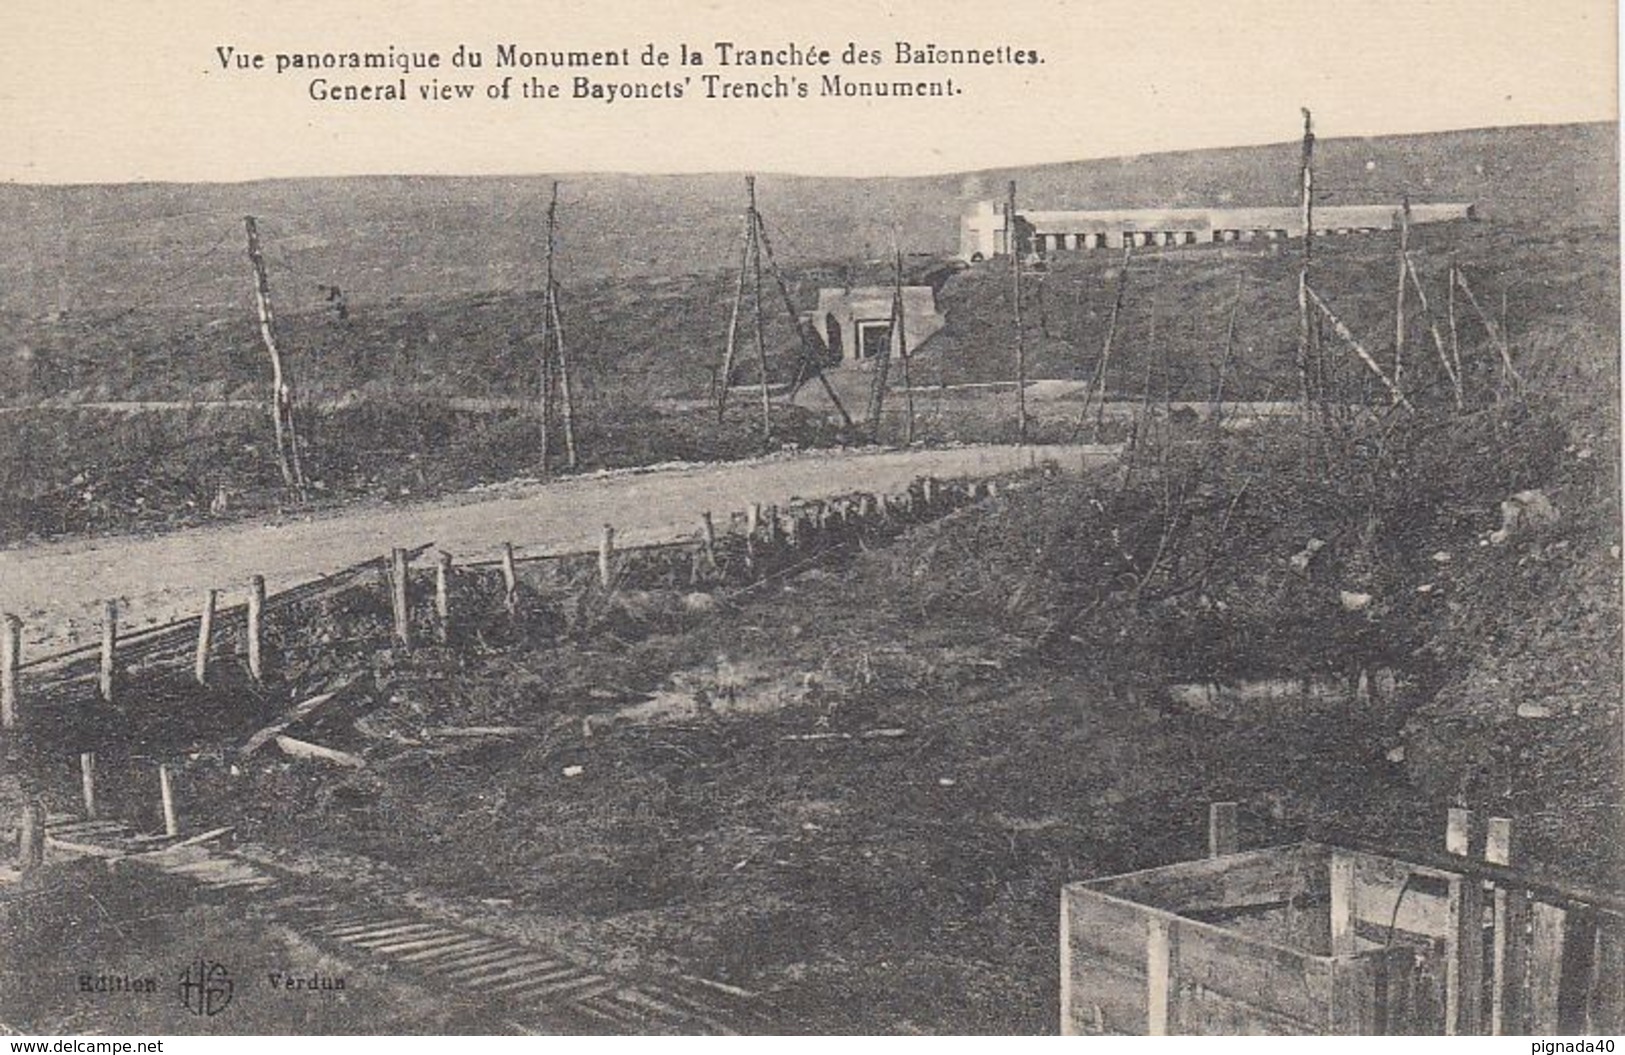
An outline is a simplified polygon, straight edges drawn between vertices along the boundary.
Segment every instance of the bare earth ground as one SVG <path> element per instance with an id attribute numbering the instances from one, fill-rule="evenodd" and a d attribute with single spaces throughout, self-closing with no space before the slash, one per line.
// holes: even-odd
<path id="1" fill-rule="evenodd" d="M 705 509 L 722 516 L 749 505 L 862 490 L 879 493 L 900 490 L 916 477 L 993 474 L 1051 459 L 1074 470 L 1085 456 L 1100 459 L 1100 448 L 1061 446 L 985 446 L 878 453 L 824 452 L 745 463 L 706 465 L 487 489 L 421 505 L 361 509 L 301 520 L 238 524 L 158 535 L 90 539 L 31 546 L 0 552 L 0 609 L 19 615 L 25 622 L 25 649 L 49 651 L 81 643 L 97 634 L 104 600 L 118 601 L 124 627 L 141 628 L 195 614 L 205 590 L 241 588 L 253 574 L 263 574 L 272 593 L 389 552 L 392 547 L 433 544 L 461 561 L 494 557 L 508 540 L 529 553 L 580 551 L 596 546 L 604 524 L 614 524 L 619 542 L 630 545 L 691 535 Z"/>

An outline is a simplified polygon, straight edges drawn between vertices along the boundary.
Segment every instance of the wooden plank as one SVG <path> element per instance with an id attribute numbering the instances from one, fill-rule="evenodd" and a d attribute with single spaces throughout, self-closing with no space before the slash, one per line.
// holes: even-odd
<path id="1" fill-rule="evenodd" d="M 1587 1033 L 1593 1035 L 1617 1035 L 1625 1032 L 1625 921 L 1617 917 L 1603 917 L 1597 926 L 1592 992 L 1587 1002 Z"/>
<path id="2" fill-rule="evenodd" d="M 1113 961 L 1143 972 L 1145 921 L 1149 913 L 1141 907 L 1076 884 L 1066 888 L 1064 894 L 1069 900 L 1069 944 L 1075 953 L 1087 952 Z"/>
<path id="3" fill-rule="evenodd" d="M 1147 1013 L 1145 976 L 1142 963 L 1137 967 L 1129 967 L 1117 960 L 1101 956 L 1087 950 L 1074 949 L 1071 956 L 1072 986 L 1072 1030 L 1078 1034 L 1144 1035 Z"/>
<path id="4" fill-rule="evenodd" d="M 1475 1036 L 1480 1034 L 1482 1025 L 1481 993 L 1484 950 L 1482 884 L 1477 878 L 1458 877 L 1450 881 L 1448 901 L 1448 928 L 1445 938 L 1445 1035 Z"/>
<path id="5" fill-rule="evenodd" d="M 1316 1024 L 1316 1032 L 1325 1030 L 1331 999 L 1330 960 L 1258 942 L 1210 926 L 1182 920 L 1178 922 L 1178 984 L 1196 985 L 1292 1020 Z"/>
<path id="6" fill-rule="evenodd" d="M 1190 861 L 1089 882 L 1087 887 L 1118 898 L 1174 912 L 1195 912 L 1272 901 L 1285 901 L 1302 895 L 1325 893 L 1328 850 L 1312 844 L 1244 852 L 1224 857 Z"/>
<path id="7" fill-rule="evenodd" d="M 1295 1036 L 1314 1035 L 1322 1030 L 1314 1023 L 1289 1017 L 1235 996 L 1194 985 L 1180 985 L 1175 997 L 1175 1015 L 1180 1024 L 1180 1032 L 1187 1035 L 1226 1036 Z"/>
<path id="8" fill-rule="evenodd" d="M 1385 955 L 1380 953 L 1335 958 L 1331 966 L 1331 996 L 1328 1035 L 1372 1036 L 1379 1033 L 1382 1022 L 1380 985 L 1386 966 Z"/>
<path id="9" fill-rule="evenodd" d="M 1334 851 L 1331 857 L 1329 882 L 1330 922 L 1330 954 L 1335 957 L 1351 955 L 1356 951 L 1356 926 L 1358 918 L 1356 898 L 1355 863 L 1350 854 Z"/>
<path id="10" fill-rule="evenodd" d="M 1169 1036 L 1169 1001 L 1175 952 L 1175 932 L 1169 919 L 1159 916 L 1150 916 L 1146 922 L 1147 1036 Z"/>
<path id="11" fill-rule="evenodd" d="M 1419 880 L 1437 882 L 1441 879 L 1448 881 L 1449 874 L 1430 869 L 1415 868 L 1406 863 L 1370 854 L 1351 852 L 1355 873 L 1354 894 L 1356 923 L 1381 928 L 1385 936 L 1388 928 L 1434 938 L 1443 938 L 1448 928 L 1448 906 L 1445 898 L 1419 888 Z"/>
<path id="12" fill-rule="evenodd" d="M 1527 1000 L 1527 1035 L 1553 1035 L 1559 1032 L 1559 1001 L 1565 945 L 1567 911 L 1536 900 L 1531 906 Z"/>
<path id="13" fill-rule="evenodd" d="M 1493 894 L 1492 975 L 1491 984 L 1490 1033 L 1495 1036 L 1523 1035 L 1525 1027 L 1525 990 L 1527 978 L 1527 932 L 1529 920 L 1529 898 L 1527 890 L 1504 883 L 1496 883 Z M 1510 866 L 1513 856 L 1513 836 L 1511 820 L 1505 818 L 1491 818 L 1488 823 L 1485 858 L 1492 863 Z"/>

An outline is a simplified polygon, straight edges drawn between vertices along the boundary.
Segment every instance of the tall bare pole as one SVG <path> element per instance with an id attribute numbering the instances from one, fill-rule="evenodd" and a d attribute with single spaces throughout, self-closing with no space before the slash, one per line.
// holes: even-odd
<path id="1" fill-rule="evenodd" d="M 1026 362 L 1022 312 L 1022 272 L 1016 204 L 1016 182 L 1012 179 L 1008 184 L 1006 219 L 1007 245 L 1012 260 L 1012 273 L 1016 354 L 1016 383 L 1018 430 L 1018 443 L 1025 443 L 1027 438 L 1027 420 L 1025 394 Z"/>
<path id="2" fill-rule="evenodd" d="M 744 237 L 735 292 L 726 337 L 723 361 L 717 380 L 716 398 L 719 425 L 722 421 L 725 413 L 735 354 L 738 323 L 745 289 L 746 275 L 756 234 L 753 215 L 747 212 L 745 219 Z"/>
<path id="3" fill-rule="evenodd" d="M 750 237 L 754 310 L 754 333 L 760 377 L 760 397 L 763 420 L 763 443 L 771 443 L 771 416 L 762 301 L 761 251 L 758 234 L 761 223 L 757 207 L 755 188 L 755 176 L 746 176 L 748 203 L 748 222 L 751 233 Z"/>
<path id="4" fill-rule="evenodd" d="M 553 428 L 555 383 L 552 348 L 553 335 L 552 330 L 554 275 L 554 257 L 558 182 L 553 181 L 546 223 L 546 255 L 544 297 L 541 327 L 541 338 L 539 371 L 541 424 L 540 449 L 541 470 L 544 475 L 548 472 L 551 452 L 551 435 Z"/>
<path id="5" fill-rule="evenodd" d="M 285 369 L 277 341 L 275 319 L 268 278 L 259 241 L 255 216 L 245 216 L 244 220 L 247 239 L 247 253 L 255 275 L 255 294 L 261 334 L 271 362 L 273 391 L 273 416 L 279 468 L 285 483 L 302 501 L 306 492 L 294 415 L 294 395 L 291 377 Z"/>
<path id="6" fill-rule="evenodd" d="M 901 364 L 905 407 L 905 446 L 912 446 L 914 439 L 914 406 L 910 374 L 910 353 L 907 341 L 905 318 L 906 314 L 903 292 L 903 274 L 901 253 L 896 240 L 895 226 L 892 233 L 894 256 L 894 292 L 896 323 L 896 345 Z"/>
<path id="7" fill-rule="evenodd" d="M 549 307 L 557 357 L 556 367 L 560 390 L 563 429 L 566 453 L 566 465 L 569 470 L 577 469 L 579 464 L 574 425 L 574 404 L 561 315 L 558 303 L 558 285 L 555 284 L 549 297 Z"/>
<path id="8" fill-rule="evenodd" d="M 1402 377 L 1404 348 L 1406 339 L 1407 321 L 1406 310 L 1409 230 L 1411 209 L 1408 192 L 1403 195 L 1400 213 L 1399 264 L 1396 300 L 1396 314 L 1395 347 L 1393 365 L 1393 379 L 1397 385 Z"/>
<path id="9" fill-rule="evenodd" d="M 1309 288 L 1309 274 L 1313 250 L 1313 159 L 1314 137 L 1311 112 L 1306 108 L 1302 108 L 1304 123 L 1300 174 L 1301 188 L 1301 219 L 1303 230 L 1303 243 L 1298 283 L 1299 323 L 1299 338 L 1297 354 L 1306 422 L 1312 421 L 1316 394 L 1311 363 L 1311 352 L 1313 341 L 1313 324 Z"/>

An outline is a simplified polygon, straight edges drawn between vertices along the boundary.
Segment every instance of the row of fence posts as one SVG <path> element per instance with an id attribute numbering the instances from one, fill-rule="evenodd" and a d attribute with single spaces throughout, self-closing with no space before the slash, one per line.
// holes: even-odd
<path id="1" fill-rule="evenodd" d="M 825 528 L 830 507 L 820 501 L 814 510 L 782 514 L 777 505 L 750 504 L 743 513 L 745 565 L 753 571 L 760 557 L 757 547 L 765 532 L 768 547 L 783 541 L 791 549 L 799 548 L 810 524 Z M 20 682 L 23 621 L 7 613 L 0 624 L 0 729 L 8 733 L 22 725 L 23 712 Z M 398 546 L 391 551 L 388 565 L 393 642 L 406 651 L 415 647 L 409 586 L 412 551 Z M 916 503 L 912 486 L 895 500 L 866 493 L 856 497 L 856 516 L 911 517 L 918 511 L 932 512 L 943 495 L 939 481 L 929 476 L 919 479 L 920 503 Z M 253 575 L 247 592 L 245 645 L 247 673 L 254 684 L 264 683 L 266 672 L 264 645 L 266 586 L 264 575 Z M 103 703 L 112 704 L 119 698 L 119 610 L 116 601 L 104 603 L 97 693 Z M 200 613 L 192 676 L 199 686 L 209 686 L 219 591 L 209 588 Z M 35 798 L 24 804 L 19 832 L 20 860 L 25 870 L 40 864 L 44 856 L 46 816 L 42 802 Z M 452 626 L 451 584 L 454 571 L 452 555 L 440 550 L 434 568 L 435 635 L 442 644 L 450 641 Z M 159 793 L 166 837 L 180 835 L 173 765 L 158 764 Z M 597 582 L 603 590 L 613 590 L 616 580 L 616 529 L 605 524 L 596 551 Z M 83 751 L 79 756 L 80 784 L 85 819 L 99 819 L 96 753 Z M 508 614 L 517 616 L 519 575 L 513 543 L 504 541 L 499 563 Z M 711 511 L 700 514 L 699 550 L 708 569 L 719 570 L 718 534 Z M 960 498 L 969 501 L 999 495 L 999 481 L 962 482 Z M 851 514 L 844 505 L 837 515 L 844 520 Z"/>
<path id="2" fill-rule="evenodd" d="M 815 513 L 802 512 L 782 515 L 778 507 L 751 504 L 744 512 L 746 566 L 753 569 L 758 559 L 757 545 L 765 525 L 767 546 L 782 541 L 792 549 L 799 548 L 812 522 L 822 529 L 830 510 L 820 502 Z M 0 730 L 14 730 L 22 719 L 20 675 L 23 624 L 15 615 L 5 614 L 0 634 Z M 266 676 L 265 635 L 266 582 L 263 575 L 253 575 L 247 588 L 245 645 L 247 674 L 254 684 L 263 684 Z M 390 587 L 394 642 L 408 651 L 416 644 L 410 616 L 409 567 L 412 550 L 393 548 L 390 560 Z M 106 601 L 103 610 L 97 695 L 103 703 L 114 704 L 119 694 L 119 608 L 115 601 Z M 207 687 L 210 679 L 219 590 L 209 589 L 201 609 L 193 669 L 196 684 Z M 450 600 L 453 559 L 449 553 L 439 552 L 434 579 L 435 634 L 442 643 L 449 639 L 453 613 Z M 894 502 L 886 496 L 858 495 L 856 515 L 862 518 L 871 516 L 914 515 L 917 510 L 912 487 Z M 599 586 L 612 590 L 615 580 L 616 528 L 605 524 L 596 553 Z M 513 544 L 504 542 L 500 563 L 509 614 L 517 613 L 518 574 Z M 717 530 L 710 510 L 701 514 L 700 546 L 705 564 L 714 571 L 719 567 Z M 920 504 L 926 512 L 935 508 L 943 492 L 941 483 L 929 475 L 919 480 Z M 961 483 L 965 500 L 998 496 L 999 482 L 993 480 Z M 850 514 L 843 508 L 838 515 L 844 518 Z"/>

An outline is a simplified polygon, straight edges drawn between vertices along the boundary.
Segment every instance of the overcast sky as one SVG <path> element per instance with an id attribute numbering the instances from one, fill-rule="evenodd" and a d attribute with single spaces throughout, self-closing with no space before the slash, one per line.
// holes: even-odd
<path id="1" fill-rule="evenodd" d="M 120 0 L 0 0 L 0 180 L 34 182 L 230 180 L 319 174 L 758 171 L 846 175 L 910 175 L 1187 148 L 1281 141 L 1296 136 L 1300 104 L 1312 107 L 1322 136 L 1348 136 L 1513 124 L 1615 119 L 1617 38 L 1615 5 L 1597 0 L 1037 0 L 887 0 L 774 3 L 497 0 L 479 5 L 377 0 Z M 763 76 L 773 71 L 704 68 L 585 71 L 608 83 L 689 78 L 683 100 L 604 102 L 558 99 L 424 103 L 414 93 L 431 77 L 486 86 L 523 71 L 494 69 L 494 47 L 593 49 L 691 44 L 711 58 L 716 40 L 776 49 L 788 44 L 876 49 L 888 60 L 881 67 L 784 71 L 808 82 L 812 98 L 705 101 L 700 75 Z M 401 48 L 451 52 L 461 42 L 486 54 L 479 71 L 445 69 L 409 75 L 410 103 L 331 103 L 309 99 L 310 73 L 222 71 L 215 48 L 260 52 Z M 886 101 L 818 98 L 823 71 L 851 78 L 954 79 L 963 93 L 948 99 Z M 960 68 L 893 65 L 897 40 L 951 48 L 1011 46 L 1039 51 L 1042 65 Z M 340 73 L 331 81 L 390 82 L 398 75 Z"/>

